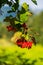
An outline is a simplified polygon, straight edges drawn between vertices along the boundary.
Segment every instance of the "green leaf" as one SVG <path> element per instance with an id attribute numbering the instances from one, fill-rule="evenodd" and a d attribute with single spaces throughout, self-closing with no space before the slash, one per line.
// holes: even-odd
<path id="1" fill-rule="evenodd" d="M 14 3 L 12 7 L 12 11 L 14 11 L 14 12 L 18 9 L 19 5 L 19 3 Z"/>
<path id="2" fill-rule="evenodd" d="M 29 35 L 27 35 L 29 34 L 25 35 L 25 40 L 29 41 Z"/>
<path id="3" fill-rule="evenodd" d="M 33 3 L 37 5 L 37 1 L 35 0 L 31 0 Z"/>
<path id="4" fill-rule="evenodd" d="M 29 7 L 30 6 L 26 3 L 23 3 L 22 8 L 26 9 L 24 10 L 27 11 L 28 11 Z"/>
<path id="5" fill-rule="evenodd" d="M 20 17 L 20 21 L 22 22 L 26 22 L 27 20 L 27 18 L 26 14 L 21 14 Z"/>
<path id="6" fill-rule="evenodd" d="M 29 17 L 29 12 L 27 12 L 23 14 L 20 14 L 20 21 L 23 23 L 27 21 Z"/>
<path id="7" fill-rule="evenodd" d="M 15 24 L 19 24 L 20 22 L 16 20 L 14 22 Z"/>

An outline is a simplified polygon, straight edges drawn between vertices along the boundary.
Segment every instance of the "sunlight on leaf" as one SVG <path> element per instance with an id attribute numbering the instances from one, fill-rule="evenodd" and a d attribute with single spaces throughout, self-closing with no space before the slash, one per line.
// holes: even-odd
<path id="1" fill-rule="evenodd" d="M 29 8 L 29 7 L 30 6 L 25 3 L 24 2 L 22 6 L 27 12 Z"/>

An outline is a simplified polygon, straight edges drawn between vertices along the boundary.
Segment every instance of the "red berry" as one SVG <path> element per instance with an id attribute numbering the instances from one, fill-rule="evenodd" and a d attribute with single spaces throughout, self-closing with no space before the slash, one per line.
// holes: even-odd
<path id="1" fill-rule="evenodd" d="M 31 41 L 27 42 L 29 41 L 23 41 L 20 39 L 18 40 L 17 41 L 17 45 L 23 48 L 31 48 L 32 46 L 32 42 Z"/>
<path id="2" fill-rule="evenodd" d="M 7 26 L 8 31 L 12 31 L 13 29 L 11 25 Z"/>
<path id="3" fill-rule="evenodd" d="M 26 48 L 27 46 L 27 42 L 25 42 L 22 44 L 22 48 Z"/>
<path id="4" fill-rule="evenodd" d="M 21 47 L 22 43 L 21 39 L 20 39 L 18 40 L 17 41 L 17 45 L 20 45 Z"/>
<path id="5" fill-rule="evenodd" d="M 23 22 L 22 27 L 26 28 L 26 24 L 24 23 Z"/>
<path id="6" fill-rule="evenodd" d="M 27 47 L 30 48 L 32 47 L 32 42 L 29 41 L 27 44 Z"/>

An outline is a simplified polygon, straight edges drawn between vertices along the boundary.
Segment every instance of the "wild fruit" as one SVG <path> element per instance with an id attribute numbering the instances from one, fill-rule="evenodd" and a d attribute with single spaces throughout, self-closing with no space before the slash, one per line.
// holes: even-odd
<path id="1" fill-rule="evenodd" d="M 23 22 L 22 27 L 26 28 L 26 24 L 24 23 Z"/>
<path id="2" fill-rule="evenodd" d="M 8 26 L 7 27 L 8 31 L 12 31 L 13 29 L 14 28 L 10 25 Z"/>
<path id="3" fill-rule="evenodd" d="M 25 48 L 27 47 L 27 42 L 23 42 L 22 46 L 20 47 Z"/>
<path id="4" fill-rule="evenodd" d="M 20 38 L 19 40 L 16 41 L 18 42 L 16 42 L 18 46 L 21 46 L 22 44 L 22 42 Z"/>
<path id="5" fill-rule="evenodd" d="M 30 48 L 32 47 L 32 42 L 30 41 L 28 42 L 27 43 L 27 47 Z"/>

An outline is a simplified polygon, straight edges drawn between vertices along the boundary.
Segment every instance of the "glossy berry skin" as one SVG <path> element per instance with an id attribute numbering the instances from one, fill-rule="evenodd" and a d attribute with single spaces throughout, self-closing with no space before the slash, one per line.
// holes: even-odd
<path id="1" fill-rule="evenodd" d="M 27 47 L 30 48 L 31 48 L 33 43 L 30 41 L 28 42 L 27 43 Z"/>
<path id="2" fill-rule="evenodd" d="M 13 29 L 11 25 L 7 26 L 8 31 L 12 31 Z"/>
<path id="3" fill-rule="evenodd" d="M 18 40 L 17 41 L 17 45 L 21 47 L 22 48 L 31 48 L 33 43 L 30 41 L 23 41 L 20 39 Z"/>
<path id="4" fill-rule="evenodd" d="M 31 48 L 32 46 L 32 42 L 25 42 L 22 44 L 22 48 Z"/>
<path id="5" fill-rule="evenodd" d="M 16 44 L 22 48 L 31 48 L 32 47 L 32 43 L 30 42 L 19 42 Z"/>
<path id="6" fill-rule="evenodd" d="M 22 46 L 20 47 L 24 48 L 27 48 L 27 42 L 23 42 Z"/>

